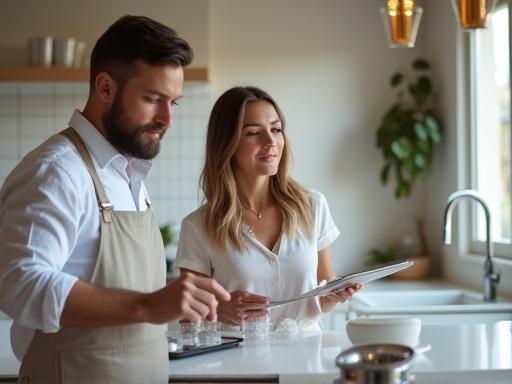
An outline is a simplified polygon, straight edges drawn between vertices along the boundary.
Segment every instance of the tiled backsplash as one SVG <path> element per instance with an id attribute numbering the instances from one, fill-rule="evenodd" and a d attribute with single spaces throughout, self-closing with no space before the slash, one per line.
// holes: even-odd
<path id="1" fill-rule="evenodd" d="M 204 156 L 204 147 L 208 117 L 211 105 L 211 92 L 208 83 L 185 83 L 183 98 L 175 109 L 174 124 L 165 136 L 160 153 L 156 159 L 146 184 L 160 224 L 171 224 L 178 229 L 182 218 L 187 214 L 198 207 L 201 201 L 198 182 Z M 88 83 L 1 83 L 0 88 L 0 186 L 18 161 L 30 151 L 51 135 L 67 127 L 74 108 L 83 109 L 88 95 Z"/>

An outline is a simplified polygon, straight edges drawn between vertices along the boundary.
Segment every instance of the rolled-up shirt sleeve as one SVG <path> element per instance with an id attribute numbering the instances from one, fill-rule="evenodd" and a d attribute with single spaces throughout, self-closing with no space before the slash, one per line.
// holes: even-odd
<path id="1" fill-rule="evenodd" d="M 312 191 L 316 213 L 317 243 L 317 249 L 320 251 L 330 246 L 339 235 L 340 232 L 335 224 L 330 212 L 329 206 L 325 197 L 323 194 L 317 191 Z"/>
<path id="2" fill-rule="evenodd" d="M 63 272 L 63 268 L 75 246 L 84 205 L 80 197 L 80 188 L 69 172 L 62 166 L 49 161 L 29 166 L 25 160 L 6 180 L 0 195 L 0 309 L 22 326 L 41 330 L 48 333 L 60 330 L 60 318 L 68 295 L 72 287 L 77 280 L 76 276 Z"/>
<path id="3" fill-rule="evenodd" d="M 199 225 L 197 225 L 189 218 L 185 218 L 182 223 L 180 232 L 179 241 L 175 263 L 175 269 L 184 268 L 209 276 L 212 276 L 212 267 L 208 256 L 209 254 L 207 243 L 208 239 L 205 233 L 200 233 Z"/>

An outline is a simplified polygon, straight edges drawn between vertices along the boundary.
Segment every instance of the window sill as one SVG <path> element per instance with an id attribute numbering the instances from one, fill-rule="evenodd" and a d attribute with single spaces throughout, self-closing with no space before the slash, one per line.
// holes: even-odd
<path id="1" fill-rule="evenodd" d="M 463 261 L 472 264 L 479 265 L 483 266 L 485 259 L 485 255 L 480 254 L 468 253 L 464 253 L 459 256 Z M 493 256 L 492 259 L 494 266 L 502 268 L 503 267 L 507 269 L 512 269 L 512 259 L 505 258 L 497 256 Z"/>

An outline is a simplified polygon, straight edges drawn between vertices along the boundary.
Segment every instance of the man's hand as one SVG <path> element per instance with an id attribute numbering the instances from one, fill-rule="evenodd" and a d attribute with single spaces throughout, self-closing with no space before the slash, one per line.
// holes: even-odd
<path id="1" fill-rule="evenodd" d="M 230 295 L 221 285 L 211 278 L 199 276 L 188 272 L 183 272 L 179 278 L 160 290 L 147 295 L 142 305 L 147 311 L 148 321 L 154 323 L 164 323 L 180 319 L 198 322 L 206 319 L 215 321 L 217 318 L 217 308 L 220 301 L 226 301 L 230 300 Z"/>

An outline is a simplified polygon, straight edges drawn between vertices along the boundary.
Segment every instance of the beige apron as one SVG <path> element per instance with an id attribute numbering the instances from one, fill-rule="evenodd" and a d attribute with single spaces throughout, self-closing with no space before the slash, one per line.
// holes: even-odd
<path id="1" fill-rule="evenodd" d="M 44 333 L 37 330 L 22 363 L 19 376 L 22 383 L 167 383 L 169 377 L 168 346 L 166 336 L 166 326 L 145 323 L 122 326 L 91 328 L 62 328 L 56 333 Z M 101 213 L 101 239 L 98 257 L 93 274 L 91 284 L 106 288 L 126 289 L 144 292 L 150 292 L 165 286 L 165 262 L 163 245 L 158 226 L 151 209 L 144 211 L 114 211 L 108 199 L 96 172 L 91 158 L 81 138 L 71 127 L 61 132 L 75 144 L 93 180 Z"/>

